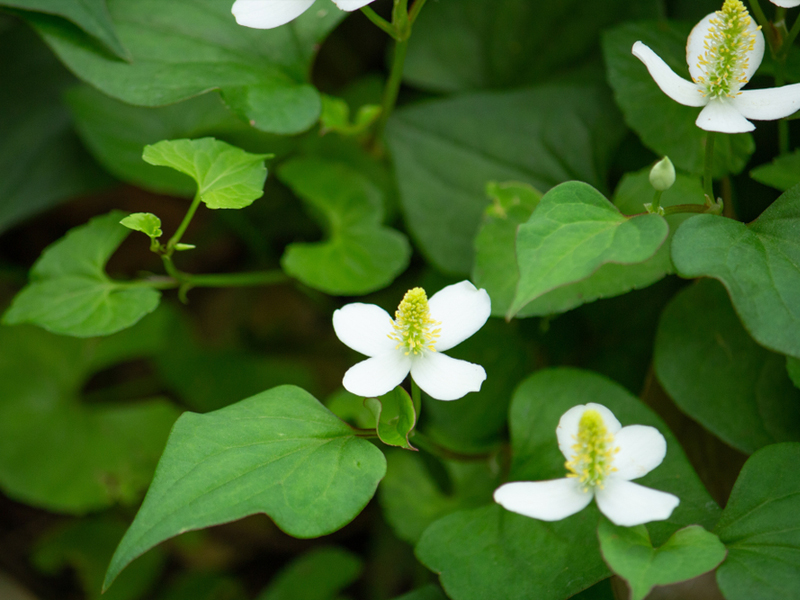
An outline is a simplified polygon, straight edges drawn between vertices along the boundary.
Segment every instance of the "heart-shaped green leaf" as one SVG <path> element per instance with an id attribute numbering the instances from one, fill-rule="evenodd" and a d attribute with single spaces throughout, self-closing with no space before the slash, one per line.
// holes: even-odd
<path id="1" fill-rule="evenodd" d="M 671 66 L 674 71 L 686 79 L 691 81 L 686 63 L 686 42 L 691 25 L 663 20 L 627 23 L 605 33 L 603 37 L 603 52 L 607 69 L 607 79 L 614 91 L 615 98 L 624 115 L 626 123 L 638 134 L 643 143 L 660 156 L 669 156 L 677 168 L 693 174 L 702 174 L 704 167 L 706 133 L 694 124 L 700 109 L 681 105 L 664 94 L 653 80 L 645 65 L 630 52 L 634 42 L 641 41 L 649 46 Z M 714 172 L 716 177 L 741 172 L 755 149 L 753 138 L 749 133 L 716 136 L 714 159 Z"/>
<path id="2" fill-rule="evenodd" d="M 90 340 L 54 335 L 33 327 L 0 327 L 0 347 L 7 349 L 0 357 L 0 465 L 0 489 L 13 499 L 56 512 L 83 514 L 119 503 L 134 504 L 150 481 L 160 452 L 178 412 L 172 404 L 162 399 L 145 399 L 134 402 L 85 402 L 82 389 L 96 372 L 124 361 L 151 356 L 160 350 L 163 343 L 163 322 L 157 313 L 148 317 L 135 327 L 112 336 Z M 102 399 L 102 387 L 97 393 Z"/>
<path id="3" fill-rule="evenodd" d="M 598 527 L 598 536 L 603 557 L 611 570 L 627 581 L 631 591 L 630 600 L 643 600 L 654 586 L 676 583 L 691 579 L 715 568 L 723 561 L 726 555 L 725 547 L 716 535 L 697 525 L 678 530 L 658 549 L 653 548 L 647 528 L 643 525 L 632 527 L 616 526 L 606 519 L 602 519 Z"/>
<path id="4" fill-rule="evenodd" d="M 161 293 L 145 284 L 129 283 L 110 279 L 105 272 L 105 263 L 131 231 L 119 224 L 125 213 L 113 211 L 69 231 L 65 236 L 48 247 L 32 267 L 29 284 L 15 297 L 13 303 L 3 316 L 3 323 L 10 325 L 31 323 L 58 334 L 85 337 L 108 335 L 131 326 L 158 307 Z"/>
<path id="5" fill-rule="evenodd" d="M 61 0 L 0 0 L 0 5 L 30 11 L 34 11 L 62 17 L 70 21 L 101 42 L 118 57 L 124 60 L 130 60 L 131 56 L 118 37 L 108 11 L 105 0 L 83 0 L 76 2 L 65 2 Z"/>
<path id="6" fill-rule="evenodd" d="M 284 163 L 279 170 L 279 178 L 312 208 L 314 215 L 321 215 L 327 235 L 323 242 L 290 244 L 281 260 L 281 264 L 286 273 L 298 279 L 307 285 L 333 295 L 360 295 L 385 287 L 407 267 L 410 256 L 410 247 L 404 235 L 383 225 L 383 199 L 380 190 L 365 177 L 346 164 L 313 158 L 300 158 Z"/>
<path id="7" fill-rule="evenodd" d="M 343 549 L 334 547 L 324 547 L 310 551 L 292 562 L 278 573 L 268 587 L 256 599 L 258 600 L 331 600 L 338 598 L 337 594 L 357 580 L 363 568 L 363 562 L 355 555 Z"/>
<path id="8" fill-rule="evenodd" d="M 67 67 L 80 78 L 111 97 L 140 106 L 161 106 L 181 101 L 217 89 L 239 115 L 258 129 L 281 134 L 299 133 L 313 126 L 320 114 L 320 95 L 308 81 L 310 66 L 320 42 L 345 15 L 339 10 L 308 11 L 286 26 L 266 31 L 240 27 L 231 16 L 231 0 L 170 0 L 167 10 L 162 0 L 108 0 L 109 13 L 120 40 L 131 53 L 132 61 L 125 62 L 98 50 L 93 41 L 80 31 L 48 16 L 31 13 L 24 15 Z"/>
<path id="9" fill-rule="evenodd" d="M 520 275 L 514 300 L 507 314 L 511 318 L 530 302 L 555 289 L 587 278 L 606 263 L 627 264 L 641 263 L 654 255 L 667 237 L 670 228 L 660 215 L 649 214 L 627 217 L 592 186 L 579 182 L 567 182 L 554 188 L 544 195 L 527 222 L 519 226 L 517 237 L 517 259 Z"/>
<path id="10" fill-rule="evenodd" d="M 673 239 L 672 258 L 678 273 L 683 277 L 692 278 L 704 276 L 718 279 L 725 285 L 735 308 L 748 332 L 762 345 L 778 352 L 800 358 L 800 279 L 800 243 L 797 232 L 800 228 L 800 186 L 786 192 L 754 221 L 748 225 L 727 218 L 711 215 L 697 215 L 687 220 L 678 230 Z"/>
<path id="11" fill-rule="evenodd" d="M 402 387 L 398 386 L 391 391 L 378 398 L 368 398 L 364 400 L 365 405 L 372 413 L 375 418 L 377 433 L 380 440 L 386 444 L 412 450 L 416 450 L 409 442 L 409 434 L 415 427 L 420 407 L 415 405 L 411 397 Z"/>
<path id="12" fill-rule="evenodd" d="M 659 380 L 667 392 L 684 412 L 727 443 L 745 453 L 751 453 L 763 446 L 781 441 L 800 441 L 800 393 L 785 374 L 785 357 L 769 351 L 756 344 L 742 326 L 722 286 L 713 280 L 702 280 L 676 294 L 663 312 L 657 335 L 654 354 L 654 367 Z"/>
<path id="13" fill-rule="evenodd" d="M 800 529 L 797 525 L 800 503 L 800 443 L 774 444 L 758 451 L 750 457 L 740 473 L 727 504 L 714 530 L 728 549 L 728 557 L 717 571 L 717 581 L 722 592 L 727 600 L 797 600 L 800 596 L 798 577 L 800 570 Z"/>
<path id="14" fill-rule="evenodd" d="M 116 551 L 107 572 L 104 587 L 108 587 L 127 564 L 156 544 L 184 532 L 220 524 L 258 513 L 267 513 L 281 529 L 296 537 L 316 537 L 335 531 L 355 518 L 371 498 L 385 472 L 386 464 L 382 453 L 371 443 L 354 435 L 351 428 L 338 419 L 308 393 L 294 386 L 280 386 L 214 412 L 205 414 L 183 413 L 174 426 L 146 497 L 136 517 Z"/>
<path id="15" fill-rule="evenodd" d="M 424 533 L 416 549 L 416 554 L 425 565 L 439 574 L 446 593 L 457 600 L 510 599 L 564 600 L 608 576 L 597 545 L 586 541 L 594 539 L 599 513 L 593 505 L 562 521 L 547 523 L 505 511 L 497 504 L 477 509 L 456 512 L 433 523 Z M 624 425 L 641 424 L 657 427 L 667 440 L 667 454 L 662 464 L 636 483 L 677 495 L 682 501 L 668 520 L 648 524 L 654 540 L 661 544 L 678 529 L 695 522 L 709 527 L 717 518 L 719 510 L 697 477 L 677 441 L 663 422 L 649 409 L 622 387 L 592 372 L 564 368 L 540 370 L 517 387 L 510 411 L 511 440 L 513 453 L 510 480 L 544 480 L 565 477 L 564 459 L 556 442 L 556 427 L 562 414 L 575 405 L 596 402 L 608 407 Z"/>
<path id="16" fill-rule="evenodd" d="M 750 173 L 751 177 L 757 181 L 764 184 L 783 191 L 787 190 L 800 182 L 800 150 L 795 150 L 793 153 L 781 155 L 776 158 L 770 163 L 762 165 L 754 169 Z"/>
<path id="17" fill-rule="evenodd" d="M 264 161 L 270 155 L 262 154 L 253 154 L 209 137 L 196 140 L 183 139 L 162 141 L 144 148 L 142 157 L 148 164 L 168 167 L 190 176 L 197 183 L 197 193 L 204 204 L 211 209 L 239 209 L 248 206 L 263 195 L 263 189 L 267 174 Z"/>

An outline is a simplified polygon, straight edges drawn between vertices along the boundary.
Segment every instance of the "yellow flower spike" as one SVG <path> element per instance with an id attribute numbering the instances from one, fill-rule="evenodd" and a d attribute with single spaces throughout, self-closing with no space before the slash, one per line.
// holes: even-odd
<path id="1" fill-rule="evenodd" d="M 613 466 L 613 458 L 618 450 L 614 445 L 614 436 L 607 429 L 600 413 L 590 409 L 585 411 L 579 423 L 577 442 L 572 448 L 575 452 L 574 458 L 565 464 L 568 471 L 567 477 L 577 477 L 583 485 L 584 492 L 595 487 L 603 488 L 603 481 L 608 474 L 616 470 Z"/>
<path id="2" fill-rule="evenodd" d="M 393 323 L 393 332 L 388 337 L 398 342 L 396 349 L 405 347 L 405 355 L 413 354 L 417 355 L 427 350 L 435 352 L 435 342 L 440 335 L 441 329 L 432 329 L 441 324 L 430 317 L 427 295 L 424 289 L 419 286 L 408 291 L 399 305 Z"/>

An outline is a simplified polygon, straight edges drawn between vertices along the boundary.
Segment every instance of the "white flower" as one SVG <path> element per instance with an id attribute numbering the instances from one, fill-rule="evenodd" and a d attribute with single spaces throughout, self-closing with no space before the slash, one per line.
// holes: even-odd
<path id="1" fill-rule="evenodd" d="M 267 29 L 274 28 L 289 22 L 296 18 L 312 6 L 315 0 L 236 0 L 233 5 L 232 12 L 238 24 L 248 27 L 260 29 Z M 351 12 L 359 9 L 375 0 L 332 0 L 342 10 Z"/>
<path id="2" fill-rule="evenodd" d="M 484 289 L 477 290 L 468 280 L 446 287 L 428 299 L 422 287 L 407 291 L 392 320 L 386 311 L 376 305 L 357 303 L 349 304 L 334 312 L 333 325 L 337 336 L 346 345 L 370 358 L 351 367 L 344 376 L 343 385 L 351 393 L 365 397 L 375 397 L 385 394 L 401 383 L 410 372 L 417 385 L 431 397 L 440 400 L 454 400 L 479 389 L 487 374 L 481 366 L 440 354 L 468 338 L 480 329 L 490 316 L 491 308 L 490 298 Z"/>
<path id="3" fill-rule="evenodd" d="M 679 76 L 648 46 L 638 40 L 633 46 L 632 53 L 642 61 L 661 90 L 675 101 L 687 106 L 704 107 L 695 123 L 704 130 L 731 133 L 752 131 L 755 127 L 749 120 L 773 120 L 785 117 L 800 109 L 800 83 L 775 88 L 739 91 L 750 79 L 762 61 L 765 44 L 763 34 L 752 20 L 743 4 L 738 0 L 725 0 L 722 10 L 709 14 L 694 27 L 687 40 L 686 57 L 693 83 Z"/>
<path id="4" fill-rule="evenodd" d="M 795 7 L 800 5 L 800 0 L 769 0 L 774 4 L 780 7 L 789 8 Z"/>
<path id="5" fill-rule="evenodd" d="M 530 517 L 546 521 L 557 521 L 576 513 L 586 507 L 594 497 L 601 512 L 616 525 L 633 526 L 653 521 L 667 519 L 680 501 L 676 496 L 639 485 L 629 481 L 645 475 L 661 463 L 666 453 L 666 440 L 654 427 L 638 425 L 622 427 L 611 411 L 602 405 L 590 403 L 573 407 L 562 415 L 556 430 L 559 447 L 567 460 L 566 466 L 569 472 L 566 478 L 546 481 L 508 483 L 501 486 L 494 493 L 494 500 L 508 510 Z"/>

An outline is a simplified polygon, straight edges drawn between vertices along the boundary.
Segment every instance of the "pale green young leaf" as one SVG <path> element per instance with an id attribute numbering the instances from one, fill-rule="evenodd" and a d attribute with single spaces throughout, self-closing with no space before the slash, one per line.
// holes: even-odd
<path id="1" fill-rule="evenodd" d="M 644 214 L 631 217 L 625 216 L 599 192 L 590 185 L 579 182 L 569 182 L 560 185 L 545 194 L 527 222 L 519 226 L 517 237 L 517 259 L 520 277 L 514 301 L 508 311 L 508 316 L 513 316 L 530 302 L 555 289 L 587 278 L 606 263 L 624 264 L 641 263 L 654 255 L 667 237 L 669 228 L 665 220 L 657 214 Z"/>
<path id="2" fill-rule="evenodd" d="M 160 238 L 163 233 L 161 229 L 161 220 L 155 215 L 151 213 L 134 213 L 127 216 L 120 221 L 120 224 L 134 231 L 138 231 L 143 233 L 152 239 Z"/>
<path id="3" fill-rule="evenodd" d="M 749 333 L 760 344 L 777 352 L 800 358 L 800 279 L 800 245 L 797 234 L 800 224 L 800 186 L 786 192 L 754 221 L 747 225 L 728 218 L 711 215 L 697 215 L 687 220 L 678 230 L 673 239 L 672 258 L 679 275 L 687 278 L 712 277 L 721 281 L 728 291 L 735 309 Z"/>
<path id="4" fill-rule="evenodd" d="M 111 20 L 105 0 L 80 0 L 68 2 L 61 0 L 0 0 L 0 5 L 23 10 L 39 12 L 65 18 L 99 41 L 119 58 L 130 61 L 131 54 L 124 46 L 117 35 L 114 24 Z"/>
<path id="5" fill-rule="evenodd" d="M 800 570 L 800 530 L 797 526 L 797 516 L 800 512 L 800 472 L 797 468 L 800 458 L 800 443 L 774 444 L 758 451 L 744 465 L 724 510 L 714 530 L 728 550 L 728 557 L 717 571 L 717 581 L 722 592 L 727 600 L 797 600 L 800 596 L 800 588 L 797 584 Z"/>
<path id="6" fill-rule="evenodd" d="M 98 50 L 92 40 L 75 28 L 65 28 L 51 19 L 31 12 L 25 16 L 67 67 L 80 78 L 111 97 L 140 106 L 164 106 L 218 89 L 232 108 L 250 124 L 261 130 L 285 135 L 302 132 L 315 124 L 320 114 L 319 94 L 309 82 L 310 67 L 320 43 L 345 14 L 339 10 L 308 11 L 284 27 L 265 31 L 240 27 L 232 17 L 230 0 L 209 0 L 202 2 L 175 0 L 166 5 L 160 0 L 110 0 L 108 4 L 110 15 L 120 39 L 133 56 L 130 62 L 121 61 Z"/>
<path id="7" fill-rule="evenodd" d="M 387 467 L 382 453 L 371 443 L 354 435 L 349 427 L 338 419 L 307 392 L 294 386 L 279 386 L 209 414 L 184 413 L 174 426 L 146 497 L 135 519 L 116 551 L 107 572 L 104 587 L 108 588 L 120 572 L 135 558 L 159 543 L 184 532 L 228 522 L 258 513 L 268 514 L 282 530 L 295 537 L 308 538 L 328 534 L 350 522 L 364 507 L 373 495 Z"/>
<path id="8" fill-rule="evenodd" d="M 309 286 L 333 295 L 360 295 L 383 288 L 396 278 L 408 266 L 411 250 L 406 237 L 397 231 L 383 225 L 383 203 L 381 191 L 365 177 L 346 164 L 318 158 L 299 158 L 284 163 L 279 170 L 278 177 L 312 208 L 312 215 L 320 216 L 327 236 L 323 241 L 314 243 L 293 243 L 288 246 L 281 260 L 284 271 Z"/>
<path id="9" fill-rule="evenodd" d="M 759 182 L 777 189 L 783 191 L 787 190 L 800 182 L 800 150 L 796 150 L 792 153 L 783 155 L 777 157 L 770 163 L 762 165 L 754 169 L 750 173 L 751 177 Z"/>
<path id="10" fill-rule="evenodd" d="M 505 511 L 497 504 L 469 511 L 459 511 L 435 522 L 425 531 L 415 552 L 426 566 L 438 573 L 448 595 L 459 600 L 536 598 L 540 600 L 562 600 L 607 577 L 609 573 L 602 560 L 598 545 L 586 541 L 594 539 L 599 512 L 593 505 L 561 521 L 547 523 Z M 556 442 L 556 427 L 562 414 L 575 405 L 596 402 L 608 407 L 624 425 L 641 424 L 656 427 L 667 440 L 667 454 L 663 463 L 636 483 L 675 494 L 682 500 L 669 519 L 647 525 L 655 542 L 661 545 L 679 528 L 698 523 L 709 528 L 715 521 L 720 511 L 697 477 L 677 441 L 659 417 L 622 387 L 594 373 L 572 369 L 543 369 L 519 385 L 512 401 L 510 416 L 512 452 L 511 480 L 544 480 L 565 477 L 564 459 Z"/>
<path id="11" fill-rule="evenodd" d="M 257 600 L 332 600 L 338 593 L 358 579 L 363 568 L 363 563 L 359 557 L 346 550 L 335 547 L 323 547 L 311 551 L 296 559 L 278 573 L 268 587 L 257 598 Z"/>
<path id="12" fill-rule="evenodd" d="M 146 285 L 113 280 L 105 272 L 105 264 L 131 231 L 119 224 L 125 213 L 112 211 L 70 231 L 62 238 L 46 248 L 31 270 L 29 284 L 19 293 L 3 316 L 3 323 L 9 325 L 31 323 L 58 334 L 85 337 L 108 335 L 131 326 L 158 307 L 161 293 Z"/>
<path id="13" fill-rule="evenodd" d="M 322 95 L 322 109 L 320 119 L 320 133 L 336 132 L 346 135 L 357 135 L 365 132 L 377 119 L 380 115 L 381 107 L 377 105 L 364 105 L 359 108 L 354 121 L 350 121 L 350 108 L 346 101 L 340 98 L 326 95 Z"/>
<path id="14" fill-rule="evenodd" d="M 487 204 L 485 189 L 487 181 L 517 181 L 529 184 L 543 192 L 564 181 L 581 180 L 604 189 L 606 169 L 624 132 L 617 110 L 605 88 L 586 84 L 549 84 L 519 91 L 467 94 L 410 105 L 394 112 L 387 127 L 387 138 L 395 168 L 405 220 L 421 251 L 439 269 L 447 273 L 467 274 L 472 270 L 474 254 L 473 244 Z"/>
<path id="15" fill-rule="evenodd" d="M 743 328 L 722 286 L 711 280 L 702 280 L 678 293 L 662 313 L 654 351 L 654 368 L 661 384 L 681 410 L 730 445 L 748 454 L 766 445 L 782 441 L 800 441 L 800 391 L 794 387 L 786 374 L 784 357 L 769 351 L 758 345 Z"/>
<path id="16" fill-rule="evenodd" d="M 417 411 L 409 394 L 399 386 L 386 394 L 377 398 L 368 398 L 364 401 L 365 405 L 375 417 L 378 438 L 385 444 L 404 448 L 408 450 L 416 450 L 409 442 L 409 433 L 415 428 L 417 417 Z"/>
<path id="17" fill-rule="evenodd" d="M 144 148 L 142 157 L 148 164 L 168 167 L 190 176 L 197 183 L 197 193 L 204 204 L 211 209 L 239 209 L 248 206 L 263 195 L 263 187 L 268 173 L 263 161 L 270 156 L 266 154 L 252 154 L 223 142 L 210 138 L 202 138 L 195 140 L 183 139 L 162 141 Z"/>
<path id="18" fill-rule="evenodd" d="M 608 566 L 628 583 L 631 593 L 630 600 L 643 600 L 655 586 L 672 584 L 691 579 L 715 568 L 723 561 L 726 555 L 725 547 L 716 535 L 697 525 L 678 530 L 659 548 L 653 548 L 647 528 L 643 525 L 632 527 L 616 526 L 606 519 L 602 519 L 598 527 L 598 536 L 603 557 Z"/>

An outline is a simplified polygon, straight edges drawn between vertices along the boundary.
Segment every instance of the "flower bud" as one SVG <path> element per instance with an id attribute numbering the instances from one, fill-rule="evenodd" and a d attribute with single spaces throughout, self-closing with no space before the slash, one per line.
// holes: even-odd
<path id="1" fill-rule="evenodd" d="M 658 191 L 662 192 L 667 190 L 674 184 L 676 177 L 675 169 L 672 163 L 668 157 L 664 157 L 653 166 L 649 175 L 649 179 L 652 186 Z"/>

